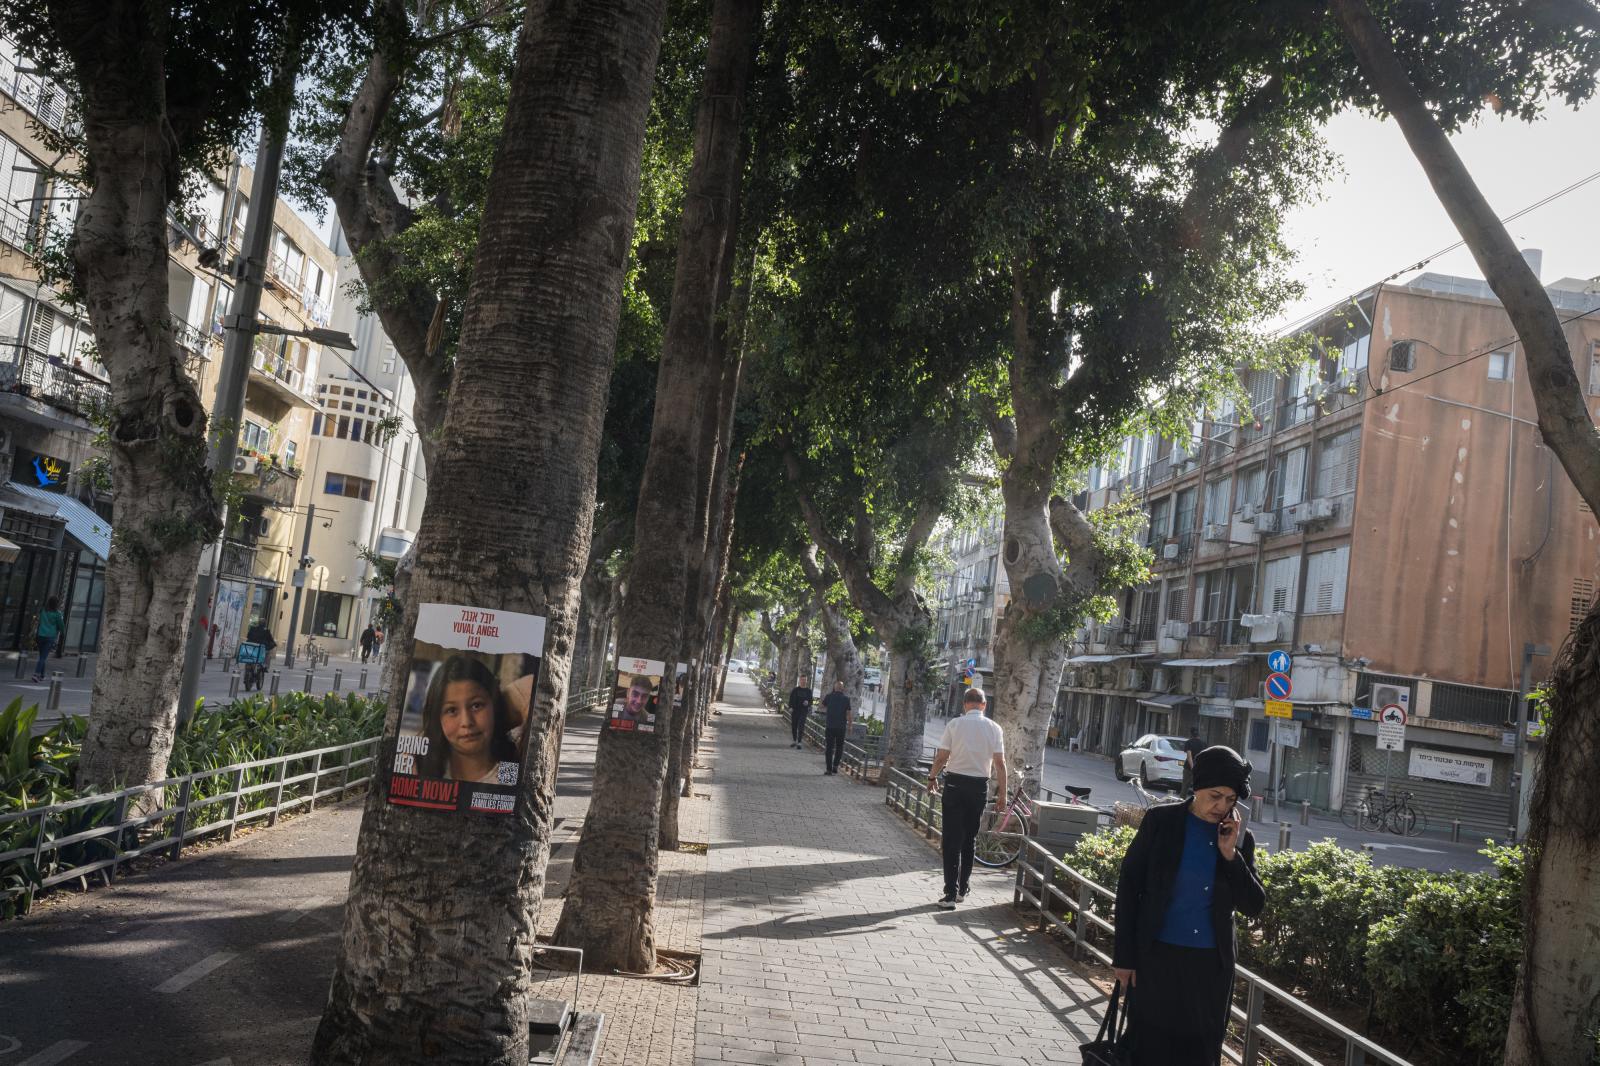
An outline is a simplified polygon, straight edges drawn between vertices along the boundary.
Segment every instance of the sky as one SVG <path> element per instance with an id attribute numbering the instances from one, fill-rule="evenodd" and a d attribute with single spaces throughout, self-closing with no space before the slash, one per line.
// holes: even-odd
<path id="1" fill-rule="evenodd" d="M 1342 160 L 1343 172 L 1328 179 L 1321 200 L 1299 209 L 1286 219 L 1287 240 L 1298 256 L 1293 272 L 1306 286 L 1306 297 L 1293 305 L 1277 324 L 1295 323 L 1460 239 L 1394 122 L 1354 113 L 1337 116 L 1323 131 L 1327 143 Z M 1487 114 L 1477 124 L 1454 136 L 1453 143 L 1496 213 L 1502 218 L 1600 170 L 1600 103 L 1591 102 L 1577 112 L 1558 104 L 1532 125 Z M 1510 223 L 1507 230 L 1520 247 L 1543 250 L 1542 279 L 1547 283 L 1566 276 L 1589 278 L 1600 274 L 1600 183 L 1600 179 Z M 1481 275 L 1464 247 L 1433 260 L 1425 269 L 1481 279 Z"/>

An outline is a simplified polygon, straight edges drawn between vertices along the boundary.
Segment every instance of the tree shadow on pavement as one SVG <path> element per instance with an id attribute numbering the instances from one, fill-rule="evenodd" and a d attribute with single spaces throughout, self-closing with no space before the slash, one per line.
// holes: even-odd
<path id="1" fill-rule="evenodd" d="M 764 939 L 799 940 L 859 935 L 899 928 L 894 919 L 926 914 L 934 909 L 934 905 L 928 904 L 850 915 L 805 917 L 799 914 L 789 914 L 716 932 L 703 932 L 703 939 L 708 940 L 751 938 Z"/>

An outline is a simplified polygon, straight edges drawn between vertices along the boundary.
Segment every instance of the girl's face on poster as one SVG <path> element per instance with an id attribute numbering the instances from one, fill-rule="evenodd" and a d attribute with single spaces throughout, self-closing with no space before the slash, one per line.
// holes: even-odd
<path id="1" fill-rule="evenodd" d="M 492 697 L 480 684 L 469 680 L 451 681 L 445 689 L 440 715 L 441 725 L 445 738 L 454 752 L 466 756 L 481 756 L 489 750 L 494 724 L 494 709 Z"/>

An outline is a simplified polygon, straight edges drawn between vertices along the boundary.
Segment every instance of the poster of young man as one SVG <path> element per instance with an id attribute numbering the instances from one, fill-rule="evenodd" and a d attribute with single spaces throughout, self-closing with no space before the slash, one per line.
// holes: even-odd
<path id="1" fill-rule="evenodd" d="M 411 669 L 404 694 L 388 794 L 391 804 L 462 813 L 510 814 L 514 808 L 527 721 L 544 642 L 545 618 L 481 607 L 424 603 L 420 608 L 412 650 Z"/>
<path id="2" fill-rule="evenodd" d="M 664 661 L 619 656 L 618 668 L 607 728 L 619 732 L 655 733 L 665 667 Z"/>

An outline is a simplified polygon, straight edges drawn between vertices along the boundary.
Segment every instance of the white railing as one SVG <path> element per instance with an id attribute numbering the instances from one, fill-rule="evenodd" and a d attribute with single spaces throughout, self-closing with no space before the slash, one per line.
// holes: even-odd
<path id="1" fill-rule="evenodd" d="M 1314 1025 L 1330 1042 L 1342 1045 L 1342 1066 L 1412 1066 L 1407 1060 L 1368 1039 L 1243 966 L 1237 966 L 1235 979 L 1243 984 L 1243 1005 L 1229 1005 L 1238 1045 L 1225 1044 L 1224 1058 L 1242 1066 L 1261 1066 L 1291 1062 L 1306 1066 L 1330 1066 L 1330 1060 L 1296 1045 L 1283 1032 L 1263 1019 L 1268 1004 L 1295 1017 L 1297 1023 Z M 1113 958 L 1094 941 L 1098 937 L 1104 942 L 1114 935 L 1114 926 L 1098 909 L 1109 915 L 1115 900 L 1114 892 L 1096 883 L 1062 861 L 1040 842 L 1025 837 L 1023 850 L 1016 863 L 1014 906 L 1032 905 L 1038 915 L 1040 933 L 1052 927 L 1070 941 L 1078 953 L 1111 967 Z M 889 771 L 885 802 L 928 836 L 937 839 L 942 827 L 942 814 L 924 785 L 898 770 Z"/>

